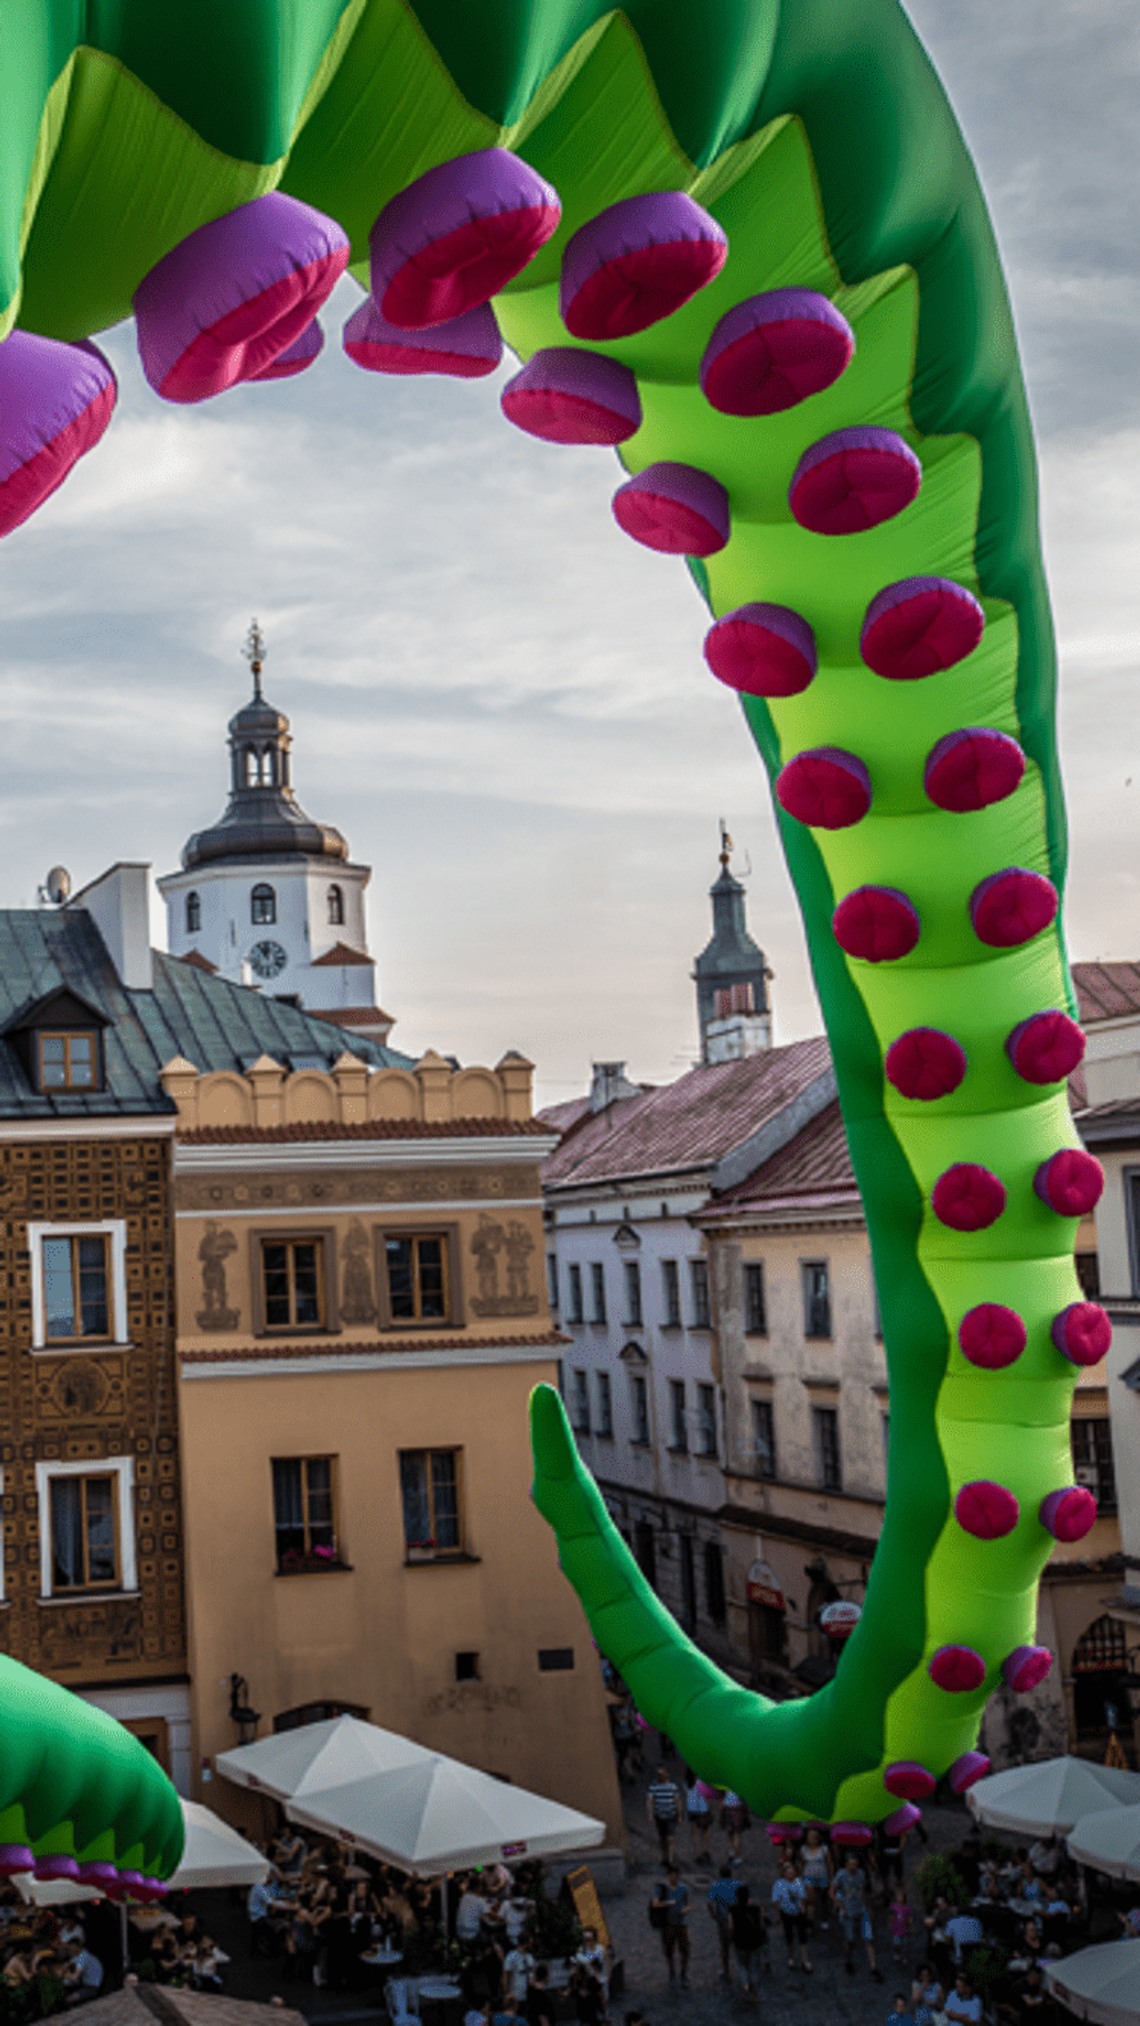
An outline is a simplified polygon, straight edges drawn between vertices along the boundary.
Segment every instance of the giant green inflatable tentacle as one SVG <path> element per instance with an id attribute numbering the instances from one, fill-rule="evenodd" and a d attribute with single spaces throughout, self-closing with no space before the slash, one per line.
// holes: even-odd
<path id="1" fill-rule="evenodd" d="M 703 210 L 706 249 L 727 237 L 727 258 L 674 313 L 586 347 L 628 404 L 621 459 L 632 481 L 657 468 L 697 475 L 717 526 L 690 568 L 717 622 L 747 606 L 779 607 L 810 631 L 817 671 L 798 691 L 748 695 L 744 711 L 777 789 L 779 828 L 800 901 L 872 1246 L 892 1386 L 888 1508 L 861 1621 L 829 1690 L 801 1707 L 766 1709 L 709 1670 L 644 1589 L 540 1396 L 537 1497 L 563 1534 L 563 1558 L 610 1652 L 693 1761 L 768 1811 L 875 1820 L 946 1772 L 965 1780 L 986 1695 L 1003 1679 L 1024 1686 L 1045 1662 L 1033 1647 L 1036 1583 L 1058 1527 L 1086 1523 L 1069 1478 L 1067 1422 L 1075 1369 L 1103 1343 L 1103 1322 L 1079 1305 L 1072 1253 L 1078 1213 L 1041 1175 L 1076 1142 L 1065 1099 L 1065 1032 L 1022 1024 L 1073 1004 L 1060 932 L 1047 910 L 1003 942 L 984 923 L 988 881 L 1012 869 L 1016 891 L 1062 893 L 1066 841 L 1053 734 L 1054 653 L 1037 536 L 1034 452 L 1000 264 L 974 171 L 942 90 L 896 0 L 550 0 L 243 0 L 28 0 L 24 39 L 0 27 L 0 297 L 41 367 L 34 338 L 77 340 L 139 308 L 140 339 L 160 275 L 180 276 L 187 242 L 235 245 L 252 219 L 308 206 L 335 222 L 323 256 L 368 283 L 369 238 L 378 216 L 429 171 L 501 148 L 552 185 L 529 261 L 494 285 L 497 324 L 519 357 L 584 349 L 562 318 L 559 281 L 568 242 L 612 206 L 680 192 Z M 723 318 L 758 296 L 805 290 L 850 326 L 855 354 L 838 378 L 778 413 L 723 413 L 702 391 L 701 364 Z M 795 503 L 796 475 L 830 438 L 868 429 L 889 434 L 893 463 L 922 479 L 916 496 L 854 532 L 822 532 Z M 985 621 L 978 643 L 910 680 L 878 672 L 863 622 L 912 578 L 934 578 Z M 884 954 L 832 925 L 838 905 L 870 890 L 916 924 L 915 939 Z M 795 789 L 839 751 L 843 813 Z M 996 755 L 1015 774 L 971 804 L 960 774 Z M 110 412 L 108 377 L 90 398 L 91 356 L 75 367 L 89 431 Z M 85 1779 L 74 1792 L 46 1781 L 44 1809 L 87 1819 Z M 895 1070 L 905 1049 L 939 1051 L 941 1083 Z M 148 373 L 168 398 L 196 398 L 170 390 L 161 328 Z M 172 280 L 172 320 L 199 314 Z M 951 1203 L 967 1167 L 969 1203 Z"/>

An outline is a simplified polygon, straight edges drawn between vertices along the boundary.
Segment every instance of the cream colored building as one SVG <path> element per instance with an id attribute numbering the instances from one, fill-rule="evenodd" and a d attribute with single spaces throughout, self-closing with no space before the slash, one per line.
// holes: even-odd
<path id="1" fill-rule="evenodd" d="M 834 1657 L 818 1615 L 829 1601 L 861 1602 L 885 1503 L 890 1400 L 866 1231 L 837 1103 L 833 1105 L 735 1188 L 709 1201 L 693 1220 L 708 1244 L 725 1408 L 726 1504 L 720 1516 L 727 1550 L 728 1630 L 755 1685 L 784 1694 L 793 1683 L 812 1688 L 831 1675 Z M 1041 1586 L 1037 1638 L 1060 1662 L 1032 1697 L 997 1694 L 987 1709 L 984 1739 L 994 1763 L 1066 1750 L 1102 1753 L 1107 1734 L 1100 1718 L 1106 1683 L 1102 1619 L 1121 1567 L 1120 1537 L 1107 1436 L 1108 1380 L 1104 1365 L 1081 1372 L 1074 1402 L 1074 1475 L 1097 1491 L 1102 1515 L 1084 1541 L 1055 1549 Z M 1088 1219 L 1076 1239 L 1084 1276 L 1095 1278 L 1096 1233 Z"/>
<path id="2" fill-rule="evenodd" d="M 554 1137 L 530 1116 L 531 1065 L 509 1054 L 494 1070 L 456 1070 L 430 1053 L 411 1070 L 370 1069 L 346 1055 L 327 1073 L 257 1060 L 241 1076 L 201 1075 L 185 1060 L 168 1064 L 162 1082 L 178 1108 L 175 1162 L 179 1383 L 196 1788 L 233 1819 L 250 1822 L 262 1805 L 211 1776 L 213 1756 L 251 1734 L 231 1707 L 259 1712 L 260 1734 L 347 1709 L 474 1765 L 604 1818 L 612 1841 L 621 1841 L 620 1806 L 599 1669 L 582 1610 L 558 1571 L 554 1538 L 531 1504 L 526 1399 L 537 1381 L 557 1382 L 560 1339 L 550 1322 L 545 1289 L 538 1166 Z"/>

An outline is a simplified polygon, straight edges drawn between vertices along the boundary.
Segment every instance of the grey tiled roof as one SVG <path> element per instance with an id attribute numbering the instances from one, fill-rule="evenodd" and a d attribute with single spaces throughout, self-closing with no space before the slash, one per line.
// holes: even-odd
<path id="1" fill-rule="evenodd" d="M 583 1113 L 567 1127 L 559 1147 L 542 1168 L 545 1189 L 708 1168 L 750 1139 L 830 1069 L 830 1053 L 826 1036 L 817 1036 L 738 1061 L 696 1067 L 671 1085 L 643 1090 L 638 1097 L 619 1099 L 598 1114 Z M 544 1123 L 556 1124 L 549 1111 L 539 1114 Z"/>
<path id="2" fill-rule="evenodd" d="M 25 1118 L 168 1114 L 174 1109 L 158 1081 L 158 1070 L 175 1056 L 186 1057 L 199 1071 L 233 1070 L 264 1053 L 288 1067 L 295 1059 L 319 1057 L 330 1066 L 346 1049 L 372 1066 L 414 1067 L 412 1058 L 157 951 L 153 952 L 153 990 L 128 990 L 121 984 L 99 932 L 86 911 L 0 910 L 0 1030 L 21 1010 L 64 986 L 96 1008 L 110 1023 L 102 1032 L 106 1087 L 93 1093 L 34 1091 L 10 1040 L 0 1040 L 0 1118 Z"/>

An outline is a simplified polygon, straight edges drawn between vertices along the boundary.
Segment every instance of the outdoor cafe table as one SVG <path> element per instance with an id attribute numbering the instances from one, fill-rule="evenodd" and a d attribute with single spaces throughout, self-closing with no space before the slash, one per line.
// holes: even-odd
<path id="1" fill-rule="evenodd" d="M 458 1983 L 450 1979 L 429 1977 L 418 1980 L 416 1987 L 421 2018 L 427 2026 L 434 2021 L 440 2026 L 451 2026 L 460 2019 L 462 2004 L 462 1990 Z"/>

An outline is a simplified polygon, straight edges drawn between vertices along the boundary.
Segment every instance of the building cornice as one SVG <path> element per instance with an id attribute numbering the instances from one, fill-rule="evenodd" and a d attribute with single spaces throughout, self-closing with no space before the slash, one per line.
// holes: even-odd
<path id="1" fill-rule="evenodd" d="M 423 1135 L 403 1139 L 383 1138 L 301 1140 L 258 1138 L 236 1143 L 209 1142 L 189 1145 L 182 1139 L 175 1140 L 174 1165 L 176 1175 L 209 1173 L 263 1173 L 268 1169 L 340 1168 L 350 1170 L 416 1166 L 463 1167 L 479 1164 L 535 1166 L 557 1142 L 538 1135 L 500 1136 L 483 1134 L 455 1139 Z"/>
<path id="2" fill-rule="evenodd" d="M 33 1117 L 21 1119 L 9 1117 L 0 1118 L 0 1143 L 10 1143 L 28 1140 L 60 1139 L 71 1141 L 109 1138 L 114 1139 L 146 1137 L 172 1138 L 176 1122 L 173 1112 L 122 1116 Z"/>
<path id="3" fill-rule="evenodd" d="M 566 1340 L 555 1331 L 537 1338 L 488 1343 L 468 1342 L 451 1347 L 411 1345 L 397 1350 L 373 1344 L 330 1343 L 327 1348 L 308 1345 L 291 1346 L 280 1344 L 236 1347 L 222 1352 L 214 1350 L 184 1350 L 178 1353 L 182 1382 L 211 1379 L 291 1377 L 313 1375 L 323 1378 L 334 1372 L 413 1372 L 431 1369 L 533 1364 L 551 1371 Z"/>

